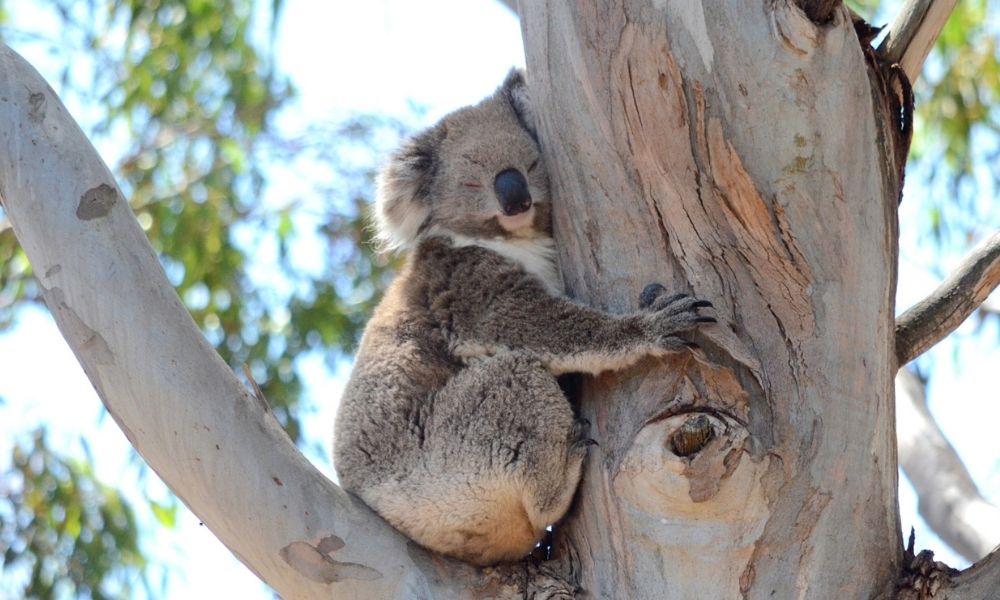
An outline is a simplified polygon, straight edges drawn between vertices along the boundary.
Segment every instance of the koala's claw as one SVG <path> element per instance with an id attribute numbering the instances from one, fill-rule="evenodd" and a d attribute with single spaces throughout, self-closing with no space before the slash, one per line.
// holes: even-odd
<path id="1" fill-rule="evenodd" d="M 713 324 L 718 322 L 716 317 L 699 314 L 701 309 L 711 309 L 715 306 L 709 301 L 700 299 L 684 293 L 669 295 L 665 293 L 665 289 L 660 284 L 649 284 L 644 290 L 640 299 L 644 306 L 644 311 L 657 346 L 672 351 L 698 350 L 701 346 L 689 340 L 682 334 L 695 330 L 705 324 Z"/>
<path id="2" fill-rule="evenodd" d="M 657 346 L 672 351 L 699 350 L 700 346 L 678 334 L 694 330 L 704 324 L 713 324 L 718 322 L 714 316 L 702 316 L 699 309 L 714 309 L 712 302 L 694 297 L 687 293 L 667 294 L 666 288 L 658 283 L 651 283 L 644 288 L 639 299 L 640 308 L 646 313 Z"/>
<path id="3" fill-rule="evenodd" d="M 698 301 L 686 293 L 678 293 L 668 297 L 663 295 L 662 295 L 655 299 L 651 306 L 652 310 L 656 311 L 661 310 L 666 307 L 680 302 L 685 300 Z"/>
<path id="4" fill-rule="evenodd" d="M 677 294 L 669 297 L 662 295 L 655 300 L 651 305 L 648 310 L 654 313 L 664 312 L 672 314 L 678 314 L 688 312 L 696 315 L 699 308 L 706 308 L 705 301 L 686 294 Z"/>
<path id="5" fill-rule="evenodd" d="M 704 308 L 714 308 L 713 303 L 707 300 L 699 299 L 693 297 L 686 293 L 677 293 L 666 297 L 666 288 L 662 285 L 658 283 L 651 283 L 646 286 L 641 293 L 639 299 L 639 306 L 641 310 L 649 310 L 658 311 L 683 300 L 690 301 L 690 306 L 678 310 L 686 310 Z"/>

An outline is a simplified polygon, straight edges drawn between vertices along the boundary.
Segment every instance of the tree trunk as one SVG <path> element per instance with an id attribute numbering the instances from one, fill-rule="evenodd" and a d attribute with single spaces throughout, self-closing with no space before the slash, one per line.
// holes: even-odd
<path id="1" fill-rule="evenodd" d="M 542 119 L 543 148 L 552 173 L 561 264 L 570 295 L 614 311 L 634 310 L 639 290 L 653 280 L 714 302 L 722 325 L 703 337 L 703 355 L 642 364 L 627 374 L 604 376 L 585 385 L 583 413 L 592 423 L 599 446 L 589 459 L 576 511 L 565 535 L 581 586 L 598 598 L 861 598 L 890 596 L 901 561 L 892 394 L 897 178 L 881 101 L 873 95 L 865 58 L 845 9 L 839 8 L 828 25 L 816 26 L 790 2 L 649 2 L 521 3 L 530 88 Z M 675 430 L 701 412 L 711 420 L 715 436 L 701 451 L 684 458 L 671 450 Z"/>
<path id="2" fill-rule="evenodd" d="M 893 320 L 898 174 L 895 121 L 884 101 L 884 81 L 863 53 L 846 12 L 837 2 L 819 27 L 787 0 L 679 2 L 635 0 L 629 3 L 537 2 L 521 6 L 530 85 L 542 122 L 542 142 L 555 193 L 557 236 L 567 288 L 580 300 L 615 311 L 634 310 L 641 287 L 655 281 L 714 301 L 721 323 L 700 336 L 701 351 L 641 364 L 626 373 L 584 381 L 580 406 L 597 440 L 574 509 L 558 530 L 554 561 L 481 570 L 436 557 L 413 545 L 319 474 L 294 450 L 264 406 L 245 389 L 209 347 L 186 314 L 104 165 L 43 80 L 9 49 L 0 53 L 0 198 L 39 278 L 46 302 L 112 415 L 156 472 L 253 571 L 286 598 L 884 598 L 892 596 L 904 568 L 898 518 L 892 382 L 896 367 Z M 982 598 L 999 568 L 996 559 L 958 577 L 955 598 Z"/>

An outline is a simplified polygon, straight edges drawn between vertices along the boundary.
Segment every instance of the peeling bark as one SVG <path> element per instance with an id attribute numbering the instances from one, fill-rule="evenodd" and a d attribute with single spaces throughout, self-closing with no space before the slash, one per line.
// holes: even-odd
<path id="1" fill-rule="evenodd" d="M 911 530 L 908 547 L 905 553 L 903 574 L 897 587 L 897 600 L 929 600 L 944 597 L 941 591 L 952 585 L 952 577 L 957 574 L 957 571 L 933 559 L 933 552 L 927 550 L 914 554 L 914 535 Z"/>
<path id="2" fill-rule="evenodd" d="M 789 1 L 761 5 L 736 2 L 679 3 L 645 2 L 588 4 L 526 3 L 521 8 L 530 83 L 542 117 L 542 143 L 554 176 L 556 233 L 568 290 L 591 304 L 620 311 L 632 309 L 637 291 L 651 280 L 713 300 L 725 325 L 703 335 L 704 356 L 643 364 L 625 375 L 601 377 L 584 385 L 583 411 L 599 444 L 589 461 L 576 511 L 567 525 L 566 542 L 580 558 L 580 585 L 595 597 L 875 597 L 891 593 L 901 564 L 892 409 L 892 305 L 895 282 L 895 204 L 899 183 L 886 113 L 875 103 L 863 56 L 846 10 L 835 9 L 828 25 L 818 27 Z M 698 410 L 717 414 L 726 427 L 691 460 L 668 450 L 679 423 L 670 416 Z"/>

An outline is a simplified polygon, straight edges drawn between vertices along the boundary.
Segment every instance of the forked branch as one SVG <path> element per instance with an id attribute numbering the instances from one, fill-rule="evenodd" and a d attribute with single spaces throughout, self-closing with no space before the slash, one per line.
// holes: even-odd
<path id="1" fill-rule="evenodd" d="M 920 73 L 923 64 L 958 0 L 907 0 L 889 27 L 888 34 L 878 48 L 878 52 L 891 64 L 896 63 L 900 64 L 910 82 L 915 82 Z"/>
<path id="2" fill-rule="evenodd" d="M 899 366 L 905 365 L 945 337 L 955 329 L 984 302 L 1000 281 L 1000 233 L 995 233 L 972 250 L 955 271 L 927 297 L 899 316 L 896 321 L 896 355 Z"/>

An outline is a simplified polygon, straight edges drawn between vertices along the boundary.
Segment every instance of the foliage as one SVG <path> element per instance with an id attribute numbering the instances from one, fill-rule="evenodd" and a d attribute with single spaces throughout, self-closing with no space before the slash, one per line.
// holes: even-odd
<path id="1" fill-rule="evenodd" d="M 866 17 L 866 20 L 870 20 L 875 11 L 881 6 L 882 2 L 879 0 L 846 0 L 846 3 L 849 8 L 857 13 Z"/>
<path id="2" fill-rule="evenodd" d="M 1000 223 L 1000 213 L 995 204 L 981 199 L 995 197 L 1000 180 L 1000 116 L 997 107 L 1000 96 L 1000 50 L 997 46 L 997 6 L 990 7 L 986 0 L 967 0 L 958 4 L 942 32 L 924 74 L 924 80 L 916 86 L 917 115 L 913 157 L 915 164 L 926 167 L 926 184 L 937 191 L 928 207 L 928 228 L 937 241 L 950 232 L 959 244 L 965 245 L 972 234 L 983 234 L 982 226 L 995 227 Z"/>
<path id="3" fill-rule="evenodd" d="M 66 460 L 47 447 L 44 430 L 35 431 L 29 443 L 14 445 L 9 470 L 0 474 L 0 562 L 6 581 L 0 588 L 0 594 L 9 593 L 28 598 L 78 597 L 105 598 L 130 596 L 129 591 L 141 582 L 146 562 L 139 549 L 133 509 L 120 492 L 98 481 L 87 463 Z M 14 582 L 15 576 L 27 575 L 22 582 Z"/>

